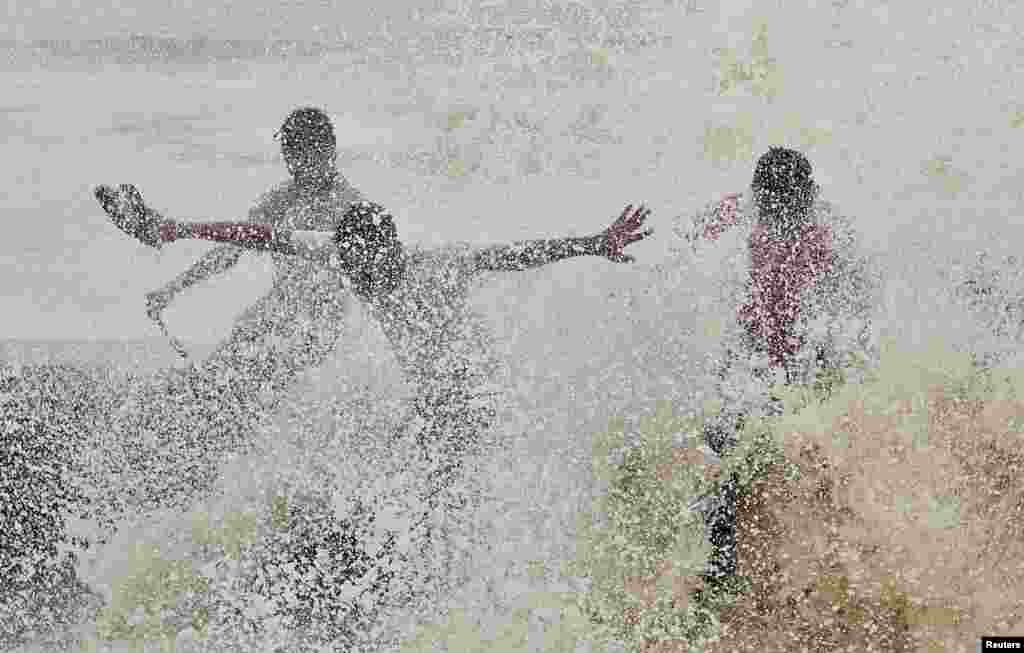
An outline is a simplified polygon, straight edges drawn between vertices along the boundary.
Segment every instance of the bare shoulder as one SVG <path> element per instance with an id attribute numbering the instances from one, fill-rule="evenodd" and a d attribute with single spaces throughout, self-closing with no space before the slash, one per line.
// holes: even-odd
<path id="1" fill-rule="evenodd" d="M 289 203 L 288 198 L 292 191 L 292 180 L 286 180 L 275 185 L 260 195 L 248 214 L 249 220 L 254 222 L 269 223 L 275 223 L 280 220 L 284 210 Z"/>
<path id="2" fill-rule="evenodd" d="M 359 190 L 346 180 L 343 179 L 338 182 L 331 191 L 330 202 L 333 209 L 330 213 L 330 219 L 334 227 L 338 226 L 346 213 L 353 207 L 365 203 L 371 204 L 379 206 L 369 201 Z"/>
<path id="3" fill-rule="evenodd" d="M 432 246 L 415 246 L 410 249 L 410 262 L 430 275 L 453 280 L 461 279 L 466 280 L 478 271 L 478 258 L 484 248 L 467 243 L 458 242 Z"/>

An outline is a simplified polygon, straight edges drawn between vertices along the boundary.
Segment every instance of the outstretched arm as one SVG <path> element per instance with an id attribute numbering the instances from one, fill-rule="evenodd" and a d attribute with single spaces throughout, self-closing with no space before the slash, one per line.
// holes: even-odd
<path id="1" fill-rule="evenodd" d="M 295 256 L 330 265 L 337 256 L 338 248 L 334 241 L 336 233 L 329 231 L 307 231 L 278 228 L 268 224 L 239 223 L 227 222 L 202 223 L 173 222 L 161 226 L 161 238 L 165 243 L 180 239 L 199 239 L 227 243 L 238 251 L 249 249 L 261 251 L 271 251 Z"/>
<path id="2" fill-rule="evenodd" d="M 277 227 L 258 211 L 250 215 L 250 221 L 234 222 L 182 222 L 168 219 L 145 204 L 138 189 L 128 183 L 116 188 L 102 184 L 95 189 L 95 196 L 116 226 L 145 245 L 159 249 L 165 244 L 183 239 L 197 239 L 225 243 L 231 247 L 217 249 L 209 255 L 210 263 L 205 266 L 202 274 L 232 266 L 242 249 L 278 252 L 301 257 L 331 265 L 337 260 L 338 249 L 334 242 L 335 233 L 331 231 L 296 231 Z M 191 283 L 197 282 L 200 272 L 193 274 L 185 273 Z"/>
<path id="3" fill-rule="evenodd" d="M 159 294 L 166 295 L 169 299 L 178 293 L 213 276 L 226 272 L 235 266 L 240 259 L 244 251 L 237 247 L 226 245 L 211 250 L 205 254 L 191 267 L 160 290 L 152 294 Z M 250 211 L 248 221 L 255 223 L 273 223 L 267 200 L 263 199 Z"/>
<path id="4" fill-rule="evenodd" d="M 211 250 L 200 257 L 201 258 L 183 273 L 158 290 L 150 294 L 152 308 L 164 308 L 179 293 L 218 274 L 225 273 L 237 264 L 243 251 L 233 246 L 222 246 Z"/>
<path id="5" fill-rule="evenodd" d="M 609 228 L 594 236 L 535 240 L 485 248 L 476 254 L 476 266 L 478 270 L 493 271 L 521 271 L 538 267 L 576 256 L 601 256 L 616 262 L 633 262 L 634 258 L 623 253 L 624 247 L 645 238 L 654 232 L 650 229 L 642 232 L 638 231 L 651 212 L 642 205 L 634 211 L 630 204 Z"/>
<path id="6" fill-rule="evenodd" d="M 675 232 L 690 243 L 691 248 L 696 249 L 700 241 L 715 241 L 724 233 L 741 222 L 744 217 L 741 212 L 742 193 L 733 193 L 725 196 L 717 202 L 705 208 L 692 218 L 691 224 L 678 227 Z"/>
<path id="7" fill-rule="evenodd" d="M 623 253 L 624 247 L 652 235 L 653 230 L 638 231 L 651 211 L 642 206 L 635 210 L 628 205 L 618 219 L 607 229 L 599 234 L 589 237 L 528 241 L 511 245 L 485 248 L 476 255 L 477 269 L 495 271 L 518 271 L 541 266 L 571 257 L 585 255 L 602 256 L 617 262 L 633 262 L 634 258 Z M 326 231 L 297 231 L 275 228 L 269 225 L 241 223 L 167 223 L 162 228 L 162 240 L 166 242 L 182 238 L 196 238 L 230 243 L 238 247 L 250 249 L 276 251 L 309 259 L 329 266 L 338 264 L 338 248 L 334 241 L 335 233 Z"/>

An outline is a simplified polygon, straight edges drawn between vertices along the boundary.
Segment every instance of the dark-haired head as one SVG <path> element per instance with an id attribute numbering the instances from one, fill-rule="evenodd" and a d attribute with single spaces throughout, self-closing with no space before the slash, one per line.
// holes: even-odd
<path id="1" fill-rule="evenodd" d="M 758 209 L 759 217 L 762 223 L 771 228 L 787 232 L 807 221 L 818 190 L 812 176 L 812 168 L 808 159 L 801 153 L 795 150 L 781 147 L 771 147 L 757 162 L 751 187 Z"/>
<path id="2" fill-rule="evenodd" d="M 403 246 L 399 240 L 392 216 L 378 205 L 370 202 L 357 202 L 346 212 L 336 231 L 335 239 L 344 268 L 354 287 L 354 291 L 365 298 L 371 298 L 390 291 L 396 287 L 404 271 L 405 259 Z"/>
<path id="3" fill-rule="evenodd" d="M 282 154 L 289 171 L 298 183 L 306 185 L 322 183 L 334 178 L 337 147 L 335 134 L 330 119 L 323 110 L 313 107 L 302 107 L 291 112 L 275 136 L 281 143 Z"/>

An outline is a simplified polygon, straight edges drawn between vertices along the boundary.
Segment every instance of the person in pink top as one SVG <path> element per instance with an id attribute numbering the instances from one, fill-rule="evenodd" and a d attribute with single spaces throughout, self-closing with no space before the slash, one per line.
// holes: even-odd
<path id="1" fill-rule="evenodd" d="M 831 204 L 820 200 L 809 160 L 799 151 L 773 146 L 757 162 L 749 193 L 729 194 L 697 215 L 685 236 L 695 249 L 739 228 L 746 231 L 740 255 L 747 263 L 737 267 L 732 285 L 737 317 L 728 332 L 717 372 L 725 407 L 719 415 L 709 420 L 704 433 L 705 442 L 720 457 L 734 445 L 745 416 L 754 410 L 778 411 L 778 402 L 771 393 L 771 384 L 811 384 L 824 372 L 848 369 L 851 362 L 872 362 L 877 354 L 871 327 L 873 311 L 878 304 L 880 283 L 870 258 L 864 255 L 852 226 Z M 718 499 L 705 501 L 705 517 L 713 547 L 707 579 L 713 583 L 736 573 L 735 530 L 736 479 L 727 480 Z"/>

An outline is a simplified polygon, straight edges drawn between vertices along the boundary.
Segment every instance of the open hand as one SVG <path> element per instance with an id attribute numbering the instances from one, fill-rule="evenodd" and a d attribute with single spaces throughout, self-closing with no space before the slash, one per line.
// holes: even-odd
<path id="1" fill-rule="evenodd" d="M 642 205 L 634 210 L 632 205 L 627 205 L 622 213 L 609 228 L 597 236 L 598 240 L 598 253 L 612 261 L 627 263 L 636 261 L 634 257 L 624 254 L 623 250 L 627 245 L 642 240 L 653 233 L 653 229 L 639 231 L 651 211 Z"/>
<path id="2" fill-rule="evenodd" d="M 131 184 L 122 184 L 117 188 L 101 184 L 95 189 L 94 194 L 104 210 L 116 226 L 127 234 L 149 246 L 160 249 L 163 243 L 160 237 L 160 226 L 165 220 L 162 215 L 148 207 L 143 200 L 137 188 Z"/>

